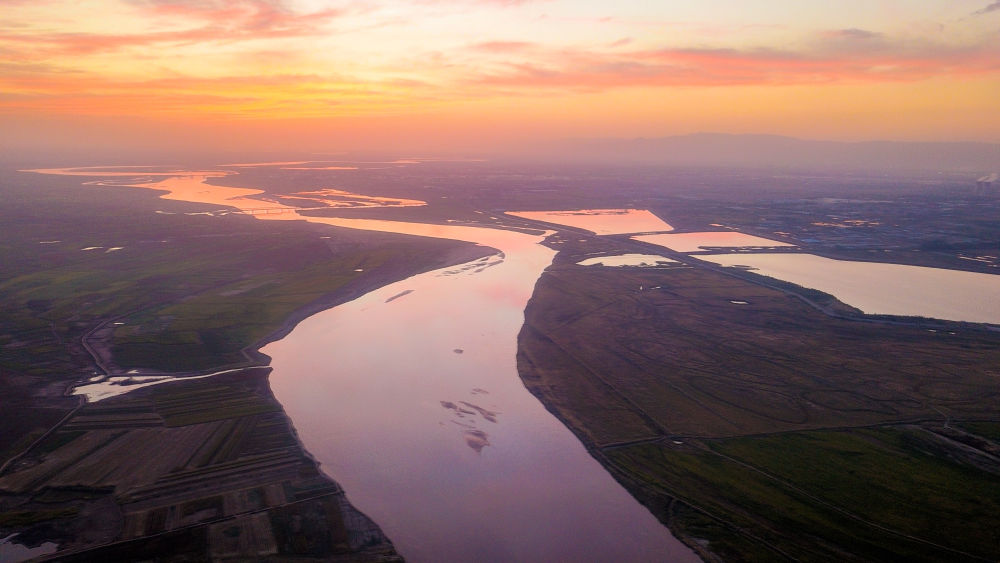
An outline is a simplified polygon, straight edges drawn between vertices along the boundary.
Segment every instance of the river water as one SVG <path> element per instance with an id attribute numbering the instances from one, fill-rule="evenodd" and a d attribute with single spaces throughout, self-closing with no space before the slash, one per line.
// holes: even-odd
<path id="1" fill-rule="evenodd" d="M 598 235 L 605 235 L 647 232 L 661 232 L 673 230 L 672 226 L 666 223 L 648 210 L 630 209 L 579 209 L 577 210 L 545 211 L 510 211 L 504 212 L 508 215 L 591 231 Z"/>
<path id="2" fill-rule="evenodd" d="M 696 560 L 648 511 L 631 498 L 586 451 L 576 438 L 523 387 L 516 370 L 516 336 L 523 322 L 523 311 L 537 278 L 555 253 L 538 244 L 541 237 L 484 229 L 469 229 L 463 234 L 504 252 L 463 266 L 430 272 L 378 289 L 354 301 L 316 315 L 300 323 L 291 334 L 261 350 L 273 358 L 272 390 L 288 412 L 305 446 L 346 489 L 351 500 L 380 524 L 404 556 L 413 561 L 588 561 Z"/>
<path id="3" fill-rule="evenodd" d="M 687 253 L 703 251 L 709 248 L 759 248 L 786 247 L 795 246 L 790 244 L 734 231 L 718 231 L 710 232 L 674 233 L 633 236 L 633 239 L 665 247 L 674 251 Z"/>
<path id="4" fill-rule="evenodd" d="M 544 236 L 473 227 L 297 216 L 290 206 L 275 202 L 266 206 L 283 212 L 257 217 L 272 220 L 300 219 L 339 226 L 463 240 L 495 248 L 500 253 L 459 266 L 425 273 L 384 287 L 302 321 L 288 336 L 261 349 L 272 358 L 271 388 L 289 416 L 303 444 L 327 474 L 343 486 L 352 503 L 375 520 L 409 561 L 698 561 L 697 557 L 635 500 L 587 452 L 580 442 L 523 387 L 516 368 L 516 337 L 523 323 L 523 312 L 536 281 L 556 253 L 539 244 Z M 245 209 L 261 208 L 258 189 L 214 187 L 203 183 L 208 174 L 191 174 L 135 186 L 169 191 L 161 197 Z"/>

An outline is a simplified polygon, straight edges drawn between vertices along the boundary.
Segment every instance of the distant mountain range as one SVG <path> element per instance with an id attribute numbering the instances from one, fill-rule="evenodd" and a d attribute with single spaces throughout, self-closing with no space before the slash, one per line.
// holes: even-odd
<path id="1" fill-rule="evenodd" d="M 591 160 L 684 165 L 774 167 L 899 171 L 912 170 L 940 170 L 988 173 L 1000 170 L 1000 143 L 962 142 L 845 142 L 806 140 L 774 135 L 747 135 L 699 133 L 688 135 L 658 138 L 618 139 L 580 139 L 566 141 L 555 148 L 557 155 Z"/>

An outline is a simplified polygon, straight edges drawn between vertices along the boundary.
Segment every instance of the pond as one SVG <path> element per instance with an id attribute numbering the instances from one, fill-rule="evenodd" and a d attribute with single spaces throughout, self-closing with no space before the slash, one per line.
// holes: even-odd
<path id="1" fill-rule="evenodd" d="M 661 246 L 677 252 L 697 252 L 715 248 L 756 248 L 789 247 L 795 245 L 733 231 L 718 231 L 716 232 L 702 232 L 644 235 L 631 237 L 636 240 Z"/>
<path id="2" fill-rule="evenodd" d="M 950 320 L 984 323 L 1000 323 L 1000 276 L 996 275 L 907 265 L 837 260 L 809 254 L 785 253 L 736 254 L 706 255 L 699 258 L 726 266 L 748 266 L 756 269 L 757 273 L 829 293 L 845 303 L 870 314 L 918 316 Z"/>

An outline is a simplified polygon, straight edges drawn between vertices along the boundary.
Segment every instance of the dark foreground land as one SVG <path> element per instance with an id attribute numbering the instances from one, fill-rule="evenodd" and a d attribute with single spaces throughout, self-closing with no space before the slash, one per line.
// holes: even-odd
<path id="1" fill-rule="evenodd" d="M 788 560 L 817 561 L 845 560 L 990 561 L 1000 555 L 1000 333 L 976 325 L 936 324 L 936 328 L 865 322 L 826 315 L 793 295 L 708 268 L 681 264 L 648 269 L 587 267 L 575 265 L 594 245 L 564 243 L 555 264 L 542 276 L 526 311 L 526 322 L 519 338 L 518 368 L 527 387 L 579 436 L 596 458 L 680 536 L 707 559 L 733 561 Z M 635 243 L 620 240 L 619 251 L 636 251 Z M 602 240 L 603 252 L 614 250 L 614 243 Z"/>
<path id="2" fill-rule="evenodd" d="M 204 211 L 203 206 L 159 200 L 148 190 L 80 185 L 85 178 L 34 175 L 6 170 L 0 178 L 3 236 L 0 242 L 0 347 L 0 537 L 17 534 L 15 541 L 31 548 L 50 541 L 82 560 L 197 560 L 313 558 L 336 560 L 390 560 L 396 558 L 392 545 L 371 521 L 351 507 L 337 485 L 322 474 L 300 445 L 267 383 L 267 358 L 255 352 L 261 345 L 286 333 L 300 318 L 409 275 L 482 256 L 490 250 L 463 243 L 310 226 L 302 223 L 265 223 L 246 216 L 215 217 L 183 214 Z M 155 386 L 92 404 L 66 394 L 72 386 L 95 377 L 138 370 L 143 374 L 193 375 L 226 368 L 243 369 L 233 374 Z"/>
<path id="3" fill-rule="evenodd" d="M 289 423 L 267 386 L 267 368 L 249 370 L 139 390 L 79 408 L 0 478 L 4 509 L 0 526 L 21 530 L 18 540 L 26 544 L 57 542 L 60 560 L 75 561 L 156 559 L 161 560 L 316 560 L 383 561 L 398 560 L 391 543 L 371 520 L 349 505 L 342 488 L 320 473 L 316 463 L 303 452 Z"/>

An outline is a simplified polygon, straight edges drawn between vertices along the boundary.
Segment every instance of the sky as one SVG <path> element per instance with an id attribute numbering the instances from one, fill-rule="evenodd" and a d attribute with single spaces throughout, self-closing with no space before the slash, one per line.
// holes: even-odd
<path id="1" fill-rule="evenodd" d="M 338 151 L 356 149 L 484 150 L 534 146 L 569 138 L 646 138 L 706 132 L 777 134 L 824 140 L 1000 141 L 1000 0 L 704 0 L 700 1 L 428 0 L 389 1 L 263 0 L 0 0 L 0 148 L 35 150 L 73 146 Z"/>

